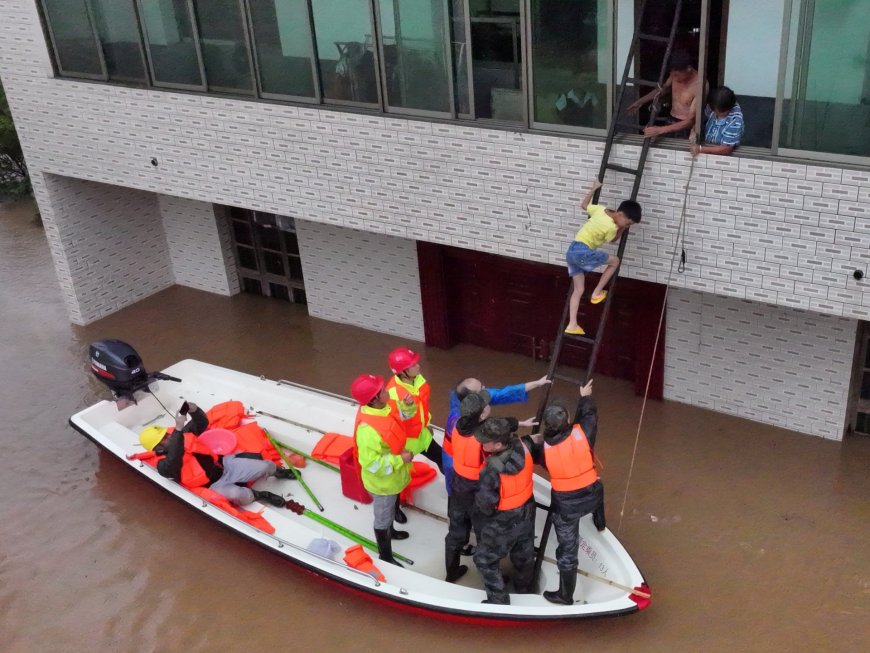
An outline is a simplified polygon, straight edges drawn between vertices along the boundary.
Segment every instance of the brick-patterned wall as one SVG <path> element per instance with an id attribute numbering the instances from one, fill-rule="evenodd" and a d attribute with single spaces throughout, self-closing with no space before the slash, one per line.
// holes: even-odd
<path id="1" fill-rule="evenodd" d="M 807 311 L 766 306 L 753 302 L 674 288 L 669 294 L 666 339 L 665 398 L 671 399 L 826 438 L 840 440 L 843 436 L 857 325 L 856 320 L 819 315 Z"/>
<path id="2" fill-rule="evenodd" d="M 296 224 L 302 260 L 309 314 L 315 317 L 346 323 L 416 341 L 424 341 L 420 283 L 415 242 L 411 240 L 305 221 L 297 219 Z"/>
<path id="3" fill-rule="evenodd" d="M 159 205 L 174 275 L 174 280 L 177 284 L 223 295 L 232 295 L 238 293 L 240 288 L 236 267 L 232 254 L 229 226 L 225 219 L 217 219 L 213 205 L 207 203 L 167 196 L 160 196 Z"/>
<path id="4" fill-rule="evenodd" d="M 72 321 L 82 325 L 109 314 L 173 284 L 172 268 L 166 264 L 166 243 L 156 198 L 152 193 L 35 172 L 31 176 L 64 299 Z"/>

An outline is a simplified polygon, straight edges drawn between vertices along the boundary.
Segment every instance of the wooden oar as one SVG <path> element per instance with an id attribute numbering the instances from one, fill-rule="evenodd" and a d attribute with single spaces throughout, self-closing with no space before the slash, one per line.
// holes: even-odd
<path id="1" fill-rule="evenodd" d="M 309 510 L 303 505 L 295 501 L 288 500 L 286 506 L 290 510 L 297 514 L 306 516 L 344 536 L 373 551 L 378 552 L 378 546 L 375 542 L 339 524 L 328 519 Z M 414 565 L 414 561 L 400 554 L 393 552 L 393 556 L 397 559 L 410 565 Z"/>
<path id="2" fill-rule="evenodd" d="M 592 580 L 604 583 L 622 590 L 628 593 L 650 599 L 652 595 L 651 594 L 619 583 L 587 572 L 578 568 L 576 573 Z M 542 559 L 555 565 L 558 564 L 556 560 L 546 556 Z"/>
<path id="3" fill-rule="evenodd" d="M 293 474 L 296 479 L 310 497 L 321 512 L 323 512 L 324 508 L 306 482 L 304 481 L 299 473 L 289 461 L 284 453 L 279 446 L 275 439 L 264 429 L 267 437 L 273 446 L 279 454 L 281 458 Z"/>

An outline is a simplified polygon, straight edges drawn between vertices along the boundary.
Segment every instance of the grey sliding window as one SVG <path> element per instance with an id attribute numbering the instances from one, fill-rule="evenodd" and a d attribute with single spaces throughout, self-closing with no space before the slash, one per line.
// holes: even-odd
<path id="1" fill-rule="evenodd" d="M 145 82 L 146 78 L 143 50 L 133 0 L 90 0 L 93 19 L 96 26 L 105 60 L 108 77 L 111 80 Z"/>
<path id="2" fill-rule="evenodd" d="M 468 0 L 470 20 L 472 76 L 475 117 L 506 122 L 523 122 L 525 118 L 524 74 L 522 36 L 521 0 Z"/>
<path id="3" fill-rule="evenodd" d="M 307 0 L 249 0 L 250 17 L 254 39 L 261 92 L 265 96 L 316 98 L 315 86 L 313 48 L 310 19 Z"/>
<path id="4" fill-rule="evenodd" d="M 376 70 L 376 47 L 372 23 L 371 6 L 369 0 L 311 0 L 315 29 L 319 67 L 325 100 L 341 103 L 377 105 L 379 101 L 378 84 Z"/>
<path id="5" fill-rule="evenodd" d="M 207 83 L 209 90 L 254 94 L 253 75 L 246 27 L 243 16 L 240 0 L 194 0 L 194 5 Z"/>
<path id="6" fill-rule="evenodd" d="M 101 53 L 86 0 L 42 0 L 54 47 L 56 62 L 60 73 L 64 75 L 93 78 L 105 79 L 105 71 Z"/>
<path id="7" fill-rule="evenodd" d="M 158 86 L 205 89 L 202 68 L 198 50 L 197 38 L 192 25 L 191 9 L 188 0 L 139 0 L 140 17 L 148 50 L 154 83 Z"/>
<path id="8" fill-rule="evenodd" d="M 449 66 L 447 52 L 448 42 L 445 0 L 378 0 L 381 49 L 387 107 L 450 114 L 450 97 Z"/>
<path id="9" fill-rule="evenodd" d="M 533 96 L 533 121 L 550 125 L 566 125 L 602 129 L 607 129 L 608 81 L 611 75 L 611 46 L 608 3 L 599 0 L 531 0 L 531 49 Z"/>

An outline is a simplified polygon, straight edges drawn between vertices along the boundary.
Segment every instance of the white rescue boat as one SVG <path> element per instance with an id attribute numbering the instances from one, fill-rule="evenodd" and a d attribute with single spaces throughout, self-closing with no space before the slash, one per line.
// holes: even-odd
<path id="1" fill-rule="evenodd" d="M 539 594 L 510 594 L 511 605 L 482 604 L 486 596 L 480 578 L 470 558 L 462 559 L 471 569 L 456 585 L 444 581 L 444 539 L 447 528 L 447 496 L 442 475 L 414 492 L 415 509 L 407 510 L 409 539 L 394 542 L 394 552 L 414 562 L 401 568 L 378 560 L 376 551 L 367 551 L 385 578 L 383 582 L 344 563 L 340 552 L 334 559 L 309 551 L 309 545 L 319 537 L 336 541 L 343 551 L 357 543 L 313 519 L 285 509 L 255 503 L 247 509 L 258 511 L 276 529 L 272 535 L 214 506 L 171 479 L 162 477 L 154 467 L 127 457 L 143 451 L 137 434 L 148 425 L 172 426 L 174 422 L 160 404 L 174 410 L 186 399 L 206 408 L 228 400 L 238 400 L 276 440 L 309 454 L 323 432 L 334 432 L 351 435 L 357 406 L 353 400 L 287 381 L 274 381 L 187 359 L 163 371 L 181 382 L 153 381 L 148 390 L 135 393 L 136 403 L 120 410 L 114 401 L 102 401 L 70 417 L 71 426 L 170 494 L 210 518 L 286 558 L 332 580 L 394 602 L 440 613 L 484 620 L 549 620 L 627 614 L 649 605 L 649 590 L 639 569 L 611 531 L 597 532 L 590 514 L 581 519 L 578 582 L 573 606 L 550 604 Z M 257 483 L 256 488 L 288 496 L 318 514 L 357 534 L 373 539 L 371 507 L 343 496 L 338 472 L 323 466 L 308 463 L 302 477 L 325 509 L 321 513 L 296 481 L 271 479 Z M 555 563 L 555 533 L 548 540 L 540 573 L 539 591 L 558 587 L 558 573 Z M 535 500 L 542 506 L 550 505 L 550 482 L 535 475 Z M 537 510 L 536 543 L 540 541 L 547 510 Z M 436 439 L 441 440 L 443 431 L 436 429 Z"/>

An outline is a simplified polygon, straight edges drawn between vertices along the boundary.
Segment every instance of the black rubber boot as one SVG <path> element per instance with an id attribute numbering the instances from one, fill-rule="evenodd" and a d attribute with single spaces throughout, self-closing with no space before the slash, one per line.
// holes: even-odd
<path id="1" fill-rule="evenodd" d="M 461 556 L 472 556 L 475 551 L 475 546 L 471 544 L 467 544 L 466 546 L 462 548 L 460 552 Z"/>
<path id="2" fill-rule="evenodd" d="M 254 499 L 260 501 L 264 501 L 275 507 L 284 507 L 286 504 L 286 500 L 280 495 L 270 492 L 253 490 Z"/>
<path id="3" fill-rule="evenodd" d="M 406 514 L 401 509 L 399 496 L 397 495 L 396 499 L 396 503 L 394 517 L 394 521 L 399 524 L 403 524 L 407 523 L 408 519 Z"/>
<path id="4" fill-rule="evenodd" d="M 278 478 L 276 479 L 291 480 L 296 479 L 296 475 L 288 468 L 281 467 L 277 467 L 273 477 Z M 302 473 L 297 470 L 297 473 L 301 479 Z"/>
<path id="5" fill-rule="evenodd" d="M 573 605 L 574 601 L 574 593 L 576 585 L 576 571 L 560 571 L 559 574 L 560 582 L 558 591 L 545 591 L 542 596 L 547 600 L 552 603 L 567 605 Z"/>
<path id="6" fill-rule="evenodd" d="M 460 565 L 460 556 L 458 552 L 452 551 L 447 551 L 445 560 L 446 568 L 446 582 L 453 583 L 465 575 L 468 570 L 467 565 Z"/>
<path id="7" fill-rule="evenodd" d="M 375 529 L 375 535 L 379 553 L 379 559 L 397 566 L 402 567 L 402 565 L 393 558 L 391 539 L 391 529 Z"/>
<path id="8" fill-rule="evenodd" d="M 409 533 L 404 531 L 399 531 L 392 527 L 389 530 L 390 535 L 392 540 L 403 540 L 409 538 Z"/>

